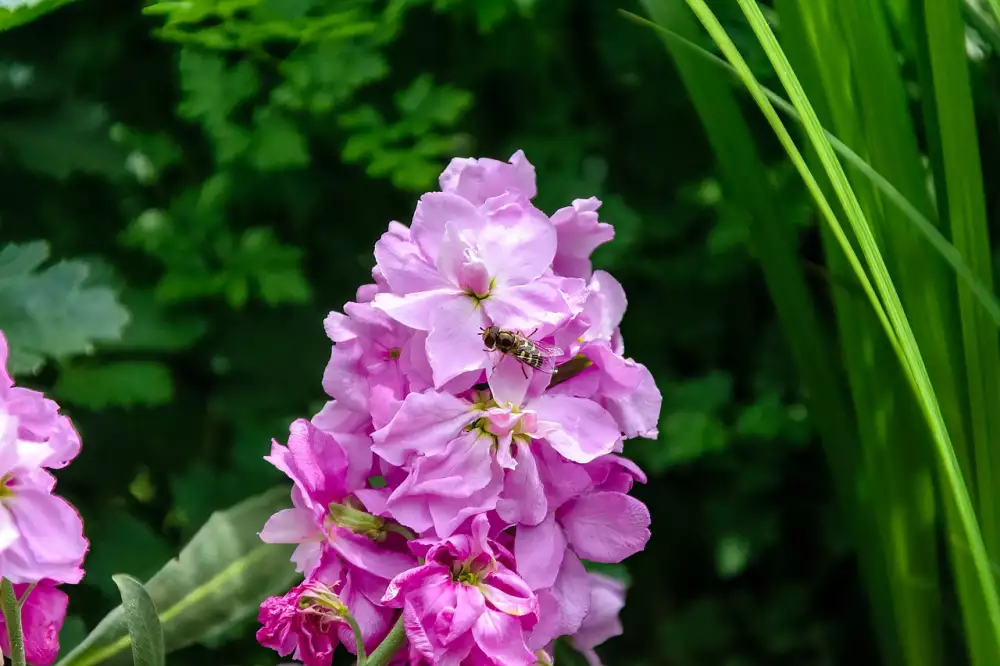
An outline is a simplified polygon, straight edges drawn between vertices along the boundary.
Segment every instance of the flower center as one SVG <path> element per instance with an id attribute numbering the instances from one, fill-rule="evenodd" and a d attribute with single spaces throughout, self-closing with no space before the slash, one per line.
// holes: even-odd
<path id="1" fill-rule="evenodd" d="M 7 499 L 14 496 L 14 489 L 13 487 L 15 482 L 13 477 L 11 474 L 7 474 L 0 478 L 0 500 Z"/>
<path id="2" fill-rule="evenodd" d="M 478 585 L 480 581 L 480 577 L 478 573 L 471 570 L 469 562 L 466 562 L 456 569 L 457 564 L 453 565 L 452 578 L 453 581 L 464 585 L 474 586 Z"/>
<path id="3" fill-rule="evenodd" d="M 395 360 L 399 358 L 401 354 L 401 350 L 397 348 L 396 348 L 389 350 L 389 357 L 391 360 Z"/>

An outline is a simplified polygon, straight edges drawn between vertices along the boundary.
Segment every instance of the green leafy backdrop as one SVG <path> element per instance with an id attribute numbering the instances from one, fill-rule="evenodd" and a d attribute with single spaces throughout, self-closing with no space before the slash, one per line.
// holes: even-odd
<path id="1" fill-rule="evenodd" d="M 744 210 L 722 195 L 714 157 L 682 84 L 655 33 L 621 18 L 616 6 L 639 12 L 638 3 L 597 0 L 251 0 L 142 3 L 81 0 L 0 35 L 0 326 L 10 337 L 19 382 L 48 391 L 73 418 L 84 438 L 83 454 L 59 476 L 59 488 L 82 512 L 92 544 L 84 583 L 72 589 L 65 644 L 70 649 L 120 602 L 115 573 L 142 580 L 183 575 L 164 566 L 214 514 L 283 482 L 263 460 L 273 436 L 283 440 L 290 420 L 313 413 L 325 399 L 319 382 L 330 350 L 321 322 L 371 276 L 372 246 L 390 220 L 408 221 L 418 193 L 430 188 L 451 155 L 505 158 L 521 147 L 538 169 L 539 206 L 549 213 L 578 197 L 598 196 L 617 236 L 594 260 L 622 280 L 630 300 L 623 331 L 630 355 L 650 366 L 665 397 L 659 440 L 632 442 L 625 451 L 649 470 L 650 482 L 637 493 L 652 509 L 654 536 L 647 551 L 629 562 L 625 634 L 601 650 L 607 664 L 757 666 L 877 663 L 867 607 L 816 436 L 752 246 Z M 797 260 L 810 271 L 814 299 L 824 305 L 839 276 L 823 268 L 815 220 L 805 194 L 761 120 L 750 114 L 767 167 L 761 173 L 781 194 L 773 213 L 797 234 Z M 276 655 L 255 645 L 252 608 L 241 608 L 242 618 L 168 658 L 184 664 L 276 664 Z M 765 83 L 773 81 L 733 2 L 715 7 Z M 128 659 L 128 650 L 99 652 L 126 634 L 114 617 L 74 653 Z M 250 582 L 257 594 L 290 581 L 265 567 Z M 976 69 L 977 85 L 996 83 L 992 59 Z M 166 642 L 191 617 L 163 626 Z M 987 170 L 995 170 L 994 151 L 984 150 Z M 995 129 L 983 139 L 996 147 Z"/>

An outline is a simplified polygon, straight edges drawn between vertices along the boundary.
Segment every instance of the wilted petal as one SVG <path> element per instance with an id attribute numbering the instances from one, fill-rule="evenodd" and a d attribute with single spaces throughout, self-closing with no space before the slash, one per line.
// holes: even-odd
<path id="1" fill-rule="evenodd" d="M 618 427 L 614 420 L 601 406 L 589 399 L 558 395 L 543 395 L 532 402 L 531 406 L 537 413 L 539 421 L 539 436 L 543 436 L 556 451 L 569 460 L 581 463 L 587 463 L 598 457 L 612 452 L 620 437 Z"/>
<path id="2" fill-rule="evenodd" d="M 21 615 L 26 661 L 33 666 L 49 666 L 54 662 L 59 650 L 59 634 L 65 618 L 68 605 L 68 596 L 49 582 L 43 582 L 33 587 L 27 597 L 22 596 L 28 591 L 28 584 L 14 585 L 14 593 L 22 600 Z M 0 616 L 0 647 L 5 655 L 10 655 L 10 645 L 4 620 Z"/>
<path id="3" fill-rule="evenodd" d="M 579 497 L 561 509 L 558 516 L 567 537 L 574 550 L 581 558 L 595 562 L 616 563 L 642 550 L 650 537 L 650 516 L 647 507 L 637 499 L 621 493 L 607 492 L 596 492 Z"/>

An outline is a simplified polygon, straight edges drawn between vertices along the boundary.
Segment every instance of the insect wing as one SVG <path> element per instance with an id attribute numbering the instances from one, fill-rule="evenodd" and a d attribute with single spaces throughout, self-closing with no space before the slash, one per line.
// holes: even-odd
<path id="1" fill-rule="evenodd" d="M 563 349 L 547 343 L 532 340 L 531 342 L 542 356 L 557 357 L 561 356 L 563 353 Z"/>

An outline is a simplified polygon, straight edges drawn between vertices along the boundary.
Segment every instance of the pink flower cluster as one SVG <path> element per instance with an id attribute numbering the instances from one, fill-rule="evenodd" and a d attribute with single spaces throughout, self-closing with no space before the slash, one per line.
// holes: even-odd
<path id="1" fill-rule="evenodd" d="M 6 339 L 0 332 L 0 577 L 11 582 L 20 599 L 27 593 L 22 612 L 27 662 L 35 666 L 47 666 L 54 661 L 59 649 L 58 634 L 65 617 L 68 599 L 56 586 L 61 583 L 78 583 L 83 575 L 82 563 L 88 547 L 80 516 L 68 502 L 53 494 L 55 480 L 49 470 L 65 467 L 80 451 L 80 439 L 68 418 L 59 414 L 59 406 L 38 392 L 16 386 L 6 370 L 8 351 Z M 10 654 L 6 628 L 0 617 L 0 646 L 5 654 Z"/>
<path id="2" fill-rule="evenodd" d="M 327 317 L 325 328 L 334 345 L 322 386 L 332 399 L 315 417 L 292 423 L 287 446 L 274 442 L 268 460 L 293 479 L 293 507 L 273 515 L 260 534 L 265 541 L 299 544 L 292 558 L 306 580 L 283 597 L 267 599 L 261 607 L 259 641 L 310 666 L 329 666 L 337 644 L 356 650 L 348 615 L 356 621 L 370 652 L 401 615 L 409 647 L 404 657 L 412 664 L 524 665 L 550 662 L 553 640 L 566 636 L 595 663 L 594 647 L 622 630 L 616 617 L 625 600 L 622 584 L 586 570 L 583 562 L 616 563 L 643 549 L 650 535 L 647 507 L 627 493 L 645 475 L 621 454 L 624 438 L 654 437 L 662 399 L 648 369 L 624 356 L 619 326 L 627 304 L 623 288 L 611 275 L 591 268 L 590 253 L 613 236 L 612 226 L 599 222 L 597 199 L 578 200 L 549 217 L 530 203 L 536 193 L 534 168 L 519 150 L 507 163 L 486 159 L 454 159 L 440 178 L 441 191 L 422 195 L 409 227 L 393 221 L 375 246 L 374 282 L 358 289 L 357 299 Z M 484 331 L 492 326 L 538 342 L 556 368 L 535 369 L 514 356 L 484 347 Z"/>

